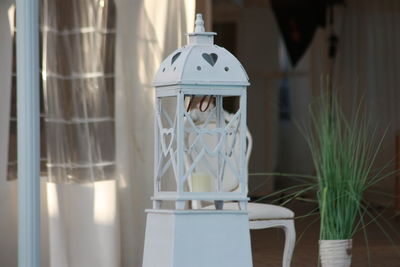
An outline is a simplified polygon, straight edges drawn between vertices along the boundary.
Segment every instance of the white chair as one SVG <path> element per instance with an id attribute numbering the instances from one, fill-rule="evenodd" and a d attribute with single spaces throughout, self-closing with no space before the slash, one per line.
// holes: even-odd
<path id="1" fill-rule="evenodd" d="M 253 203 L 249 202 L 247 207 L 249 215 L 249 228 L 253 230 L 269 228 L 283 228 L 285 235 L 285 244 L 283 256 L 283 267 L 288 267 L 290 266 L 295 244 L 296 236 L 294 224 L 294 213 L 287 208 L 275 205 L 260 203 Z M 234 191 L 239 189 L 239 183 L 230 170 L 226 168 L 223 180 L 222 187 L 224 191 Z M 199 183 L 197 180 L 194 184 L 191 177 L 188 182 L 189 190 L 194 192 L 205 191 L 203 187 L 211 187 L 206 191 L 213 191 L 212 182 L 203 181 L 201 188 L 197 188 Z M 205 160 L 207 166 L 203 166 L 203 170 L 202 169 L 201 162 L 199 162 L 194 171 L 200 173 L 205 169 L 209 168 L 213 166 L 213 164 L 216 169 L 217 161 L 210 158 Z M 215 205 L 209 205 L 212 203 L 205 203 L 198 201 L 192 201 L 192 208 L 196 209 L 200 208 L 207 209 L 215 209 Z M 247 129 L 247 142 L 246 157 L 248 162 L 249 160 L 252 148 L 252 138 L 249 131 Z M 215 136 L 207 135 L 202 137 L 205 143 L 211 147 L 212 146 L 216 145 L 217 139 Z M 223 205 L 223 210 L 235 210 L 239 209 L 238 203 L 232 202 L 228 202 Z M 234 144 L 232 151 L 231 157 L 235 157 L 238 156 L 239 150 L 239 145 L 236 145 L 234 140 L 228 143 Z M 186 166 L 190 166 L 192 159 L 196 157 L 195 151 L 186 157 Z M 195 133 L 188 133 L 187 139 L 190 144 L 195 137 L 196 139 Z M 206 127 L 210 129 L 217 127 L 216 126 L 215 122 L 209 122 Z M 231 114 L 226 113 L 225 118 L 228 122 L 232 118 Z M 205 180 L 206 175 L 200 175 L 196 178 L 202 177 Z M 235 137 L 227 137 L 231 138 Z"/>

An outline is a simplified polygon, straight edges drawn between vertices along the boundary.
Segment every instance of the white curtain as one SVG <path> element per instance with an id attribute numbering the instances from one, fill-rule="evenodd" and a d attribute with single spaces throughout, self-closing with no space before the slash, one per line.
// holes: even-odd
<path id="1" fill-rule="evenodd" d="M 114 140 L 108 129 L 99 126 L 105 117 L 111 121 L 113 116 L 107 103 L 103 102 L 110 94 L 101 95 L 102 88 L 109 88 L 104 81 L 115 76 L 102 68 L 104 39 L 95 36 L 113 31 L 101 16 L 96 8 L 105 7 L 111 0 L 87 1 L 43 1 L 44 17 L 42 41 L 44 56 L 42 67 L 46 118 L 48 123 L 54 123 L 50 136 L 54 142 L 48 147 L 50 158 L 50 182 L 42 181 L 42 266 L 61 267 L 112 266 L 141 266 L 145 226 L 145 208 L 149 208 L 153 185 L 153 89 L 151 85 L 154 73 L 162 59 L 175 49 L 187 43 L 185 33 L 193 30 L 195 0 L 170 0 L 166 1 L 148 0 L 115 0 L 117 25 L 114 34 L 116 39 L 115 108 L 116 159 L 118 171 L 108 170 L 103 163 L 112 163 L 112 148 L 107 148 Z M 11 66 L 11 37 L 6 12 L 12 1 L 1 1 L 0 29 L 2 34 L 2 44 L 0 51 L 1 62 L 9 62 L 0 66 L 1 89 L 0 146 L 1 167 L 0 210 L 4 216 L 0 216 L 0 266 L 17 266 L 17 208 L 16 201 L 17 181 L 6 181 L 8 131 L 10 110 Z M 74 144 L 65 140 L 72 140 L 74 134 L 80 141 Z M 91 122 L 99 127 L 87 130 Z M 109 141 L 100 138 L 95 134 L 102 134 Z M 79 104 L 89 110 L 79 109 Z M 71 11 L 71 16 L 64 15 Z"/>
<path id="2" fill-rule="evenodd" d="M 141 266 L 141 262 L 144 242 L 145 218 L 144 208 L 151 208 L 150 198 L 153 191 L 153 138 L 154 90 L 152 86 L 152 81 L 156 70 L 163 59 L 177 48 L 187 43 L 185 33 L 193 31 L 195 0 L 167 0 L 163 1 L 155 0 L 116 0 L 118 15 L 117 20 L 116 97 L 116 118 L 117 162 L 119 175 L 118 184 L 119 203 L 121 224 L 122 266 Z"/>

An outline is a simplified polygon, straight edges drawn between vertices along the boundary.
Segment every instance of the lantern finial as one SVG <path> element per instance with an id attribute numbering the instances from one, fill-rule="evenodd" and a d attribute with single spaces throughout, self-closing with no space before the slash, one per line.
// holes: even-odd
<path id="1" fill-rule="evenodd" d="M 197 45 L 202 44 L 213 45 L 213 36 L 217 34 L 213 32 L 206 32 L 205 30 L 203 16 L 202 14 L 198 13 L 197 15 L 196 13 L 195 27 L 194 32 L 188 34 L 189 38 L 189 45 Z"/>
<path id="2" fill-rule="evenodd" d="M 204 23 L 204 21 L 201 13 L 200 13 L 196 15 L 195 28 L 195 33 L 198 33 L 205 32 Z"/>

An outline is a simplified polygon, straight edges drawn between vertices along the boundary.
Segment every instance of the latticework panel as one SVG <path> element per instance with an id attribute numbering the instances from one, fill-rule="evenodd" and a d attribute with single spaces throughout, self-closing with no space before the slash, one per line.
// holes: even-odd
<path id="1" fill-rule="evenodd" d="M 156 129 L 157 141 L 156 147 L 157 151 L 156 156 L 156 166 L 155 170 L 156 180 L 156 191 L 175 191 L 177 190 L 176 186 L 178 182 L 177 178 L 179 174 L 177 167 L 177 103 L 177 97 L 168 97 L 166 98 L 160 98 L 157 103 L 156 122 Z"/>
<path id="2" fill-rule="evenodd" d="M 243 126 L 244 110 L 241 104 L 233 114 L 229 114 L 223 110 L 224 96 L 214 96 L 208 109 L 202 111 L 197 107 L 188 108 L 184 95 L 179 93 L 174 96 L 163 96 L 157 98 L 156 107 L 156 120 L 155 127 L 156 131 L 155 170 L 155 192 L 158 197 L 172 197 L 190 199 L 188 193 L 204 193 L 195 197 L 198 198 L 217 199 L 223 194 L 226 198 L 230 192 L 237 193 L 235 197 L 245 197 L 247 190 L 247 175 L 245 155 L 246 145 L 246 133 Z M 162 192 L 162 196 L 157 194 Z"/>

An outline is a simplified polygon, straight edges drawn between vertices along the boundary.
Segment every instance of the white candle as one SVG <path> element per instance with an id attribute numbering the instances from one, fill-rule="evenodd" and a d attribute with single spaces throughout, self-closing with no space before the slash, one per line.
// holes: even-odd
<path id="1" fill-rule="evenodd" d="M 212 182 L 213 180 L 211 175 L 205 172 L 196 172 L 192 174 L 192 191 L 195 192 L 211 192 L 213 187 L 212 184 Z"/>

